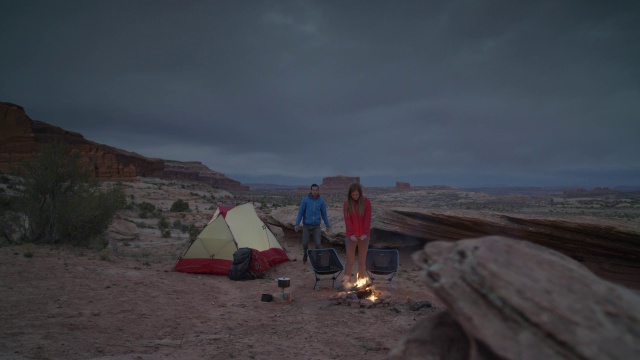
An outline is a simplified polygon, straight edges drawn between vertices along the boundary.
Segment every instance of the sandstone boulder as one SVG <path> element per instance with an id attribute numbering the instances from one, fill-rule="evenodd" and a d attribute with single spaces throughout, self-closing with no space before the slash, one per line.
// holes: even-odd
<path id="1" fill-rule="evenodd" d="M 424 266 L 426 283 L 446 306 L 447 315 L 440 315 L 417 326 L 407 338 L 392 350 L 391 359 L 623 359 L 635 359 L 640 353 L 640 296 L 631 290 L 599 278 L 584 266 L 571 258 L 551 249 L 528 242 L 504 237 L 492 236 L 453 242 L 436 241 L 428 244 L 415 257 L 416 261 Z M 441 332 L 450 335 L 436 343 L 432 340 Z M 463 332 L 448 320 L 449 315 Z M 468 353 L 460 353 L 459 349 L 467 349 Z"/>
<path id="2" fill-rule="evenodd" d="M 380 209 L 374 213 L 372 224 L 372 243 L 374 247 L 409 248 L 440 240 L 456 241 L 462 239 L 493 235 L 507 236 L 529 241 L 561 252 L 579 261 L 601 277 L 631 287 L 640 289 L 640 233 L 635 229 L 604 223 L 594 223 L 589 219 L 563 219 L 556 216 L 510 215 L 489 212 L 432 210 L 393 207 Z"/>
<path id="3" fill-rule="evenodd" d="M 121 241 L 133 241 L 139 239 L 140 232 L 136 224 L 133 223 L 133 222 L 122 219 L 115 219 L 108 228 L 107 233 L 107 237 L 112 240 Z"/>
<path id="4" fill-rule="evenodd" d="M 267 224 L 268 228 L 277 239 L 282 239 L 284 236 L 284 232 L 282 228 L 281 227 L 270 224 Z"/>

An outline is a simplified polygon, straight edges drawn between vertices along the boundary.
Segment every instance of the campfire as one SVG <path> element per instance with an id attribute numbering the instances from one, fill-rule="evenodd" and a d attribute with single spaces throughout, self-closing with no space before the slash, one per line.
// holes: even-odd
<path id="1" fill-rule="evenodd" d="M 368 277 L 359 277 L 356 282 L 345 287 L 344 291 L 338 293 L 338 294 L 332 298 L 337 301 L 337 305 L 343 303 L 355 307 L 373 307 L 379 305 L 389 305 L 390 301 L 391 295 L 382 293 L 381 291 L 377 290 Z"/>
<path id="2" fill-rule="evenodd" d="M 367 298 L 373 302 L 377 299 L 375 287 L 371 283 L 369 277 L 364 277 L 362 278 L 358 278 L 355 284 L 353 284 L 351 292 L 353 291 L 359 299 Z M 354 288 L 357 290 L 353 290 Z"/>

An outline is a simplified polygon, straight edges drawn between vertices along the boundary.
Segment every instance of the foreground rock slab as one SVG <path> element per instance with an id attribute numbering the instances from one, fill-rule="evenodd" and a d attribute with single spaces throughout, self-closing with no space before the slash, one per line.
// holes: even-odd
<path id="1" fill-rule="evenodd" d="M 446 306 L 444 312 L 422 321 L 391 353 L 391 359 L 620 359 L 637 359 L 640 354 L 640 295 L 627 288 L 611 283 L 596 276 L 580 263 L 556 251 L 529 242 L 503 237 L 492 236 L 455 242 L 431 242 L 414 258 L 424 266 L 426 283 Z"/>

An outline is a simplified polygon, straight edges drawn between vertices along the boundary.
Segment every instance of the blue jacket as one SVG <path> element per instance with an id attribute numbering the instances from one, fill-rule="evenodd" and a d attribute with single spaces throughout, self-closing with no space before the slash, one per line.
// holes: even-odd
<path id="1" fill-rule="evenodd" d="M 301 220 L 304 218 L 303 223 L 305 225 L 321 225 L 321 219 L 323 220 L 327 228 L 331 227 L 330 223 L 328 220 L 325 201 L 319 196 L 317 198 L 313 198 L 310 194 L 302 199 L 299 209 L 295 224 L 295 226 L 299 226 Z"/>

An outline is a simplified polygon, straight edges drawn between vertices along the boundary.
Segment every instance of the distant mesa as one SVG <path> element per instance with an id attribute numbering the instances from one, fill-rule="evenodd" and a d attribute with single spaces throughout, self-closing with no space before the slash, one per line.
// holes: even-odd
<path id="1" fill-rule="evenodd" d="M 404 182 L 396 181 L 396 184 L 395 189 L 398 190 L 407 190 L 411 189 L 410 183 L 406 182 Z"/>
<path id="2" fill-rule="evenodd" d="M 30 119 L 22 106 L 0 101 L 0 172 L 11 173 L 16 164 L 29 159 L 38 152 L 41 145 L 56 142 L 66 143 L 72 150 L 80 154 L 82 162 L 94 177 L 105 179 L 120 179 L 125 180 L 137 177 L 155 177 L 167 179 L 182 179 L 203 182 L 222 189 L 241 191 L 248 191 L 249 187 L 227 177 L 222 173 L 213 171 L 199 162 L 183 162 L 144 157 L 136 153 L 93 142 L 86 139 L 79 133 L 68 131 L 41 121 Z"/>
<path id="3" fill-rule="evenodd" d="M 565 189 L 562 193 L 566 196 L 574 196 L 597 195 L 602 195 L 614 193 L 615 191 L 607 187 L 595 187 L 594 189 L 590 190 L 588 190 L 583 188 L 569 189 Z"/>
<path id="4" fill-rule="evenodd" d="M 324 177 L 321 184 L 319 184 L 321 192 L 344 192 L 348 191 L 350 185 L 354 183 L 360 183 L 360 177 L 338 175 L 336 176 Z M 308 186 L 299 187 L 297 191 L 304 192 L 308 192 L 310 188 L 311 184 Z"/>
<path id="5" fill-rule="evenodd" d="M 347 191 L 351 185 L 351 184 L 356 183 L 360 184 L 360 177 L 337 175 L 339 176 L 325 177 L 324 176 L 321 187 L 323 191 Z"/>

